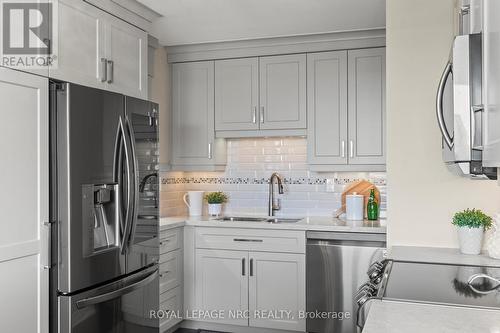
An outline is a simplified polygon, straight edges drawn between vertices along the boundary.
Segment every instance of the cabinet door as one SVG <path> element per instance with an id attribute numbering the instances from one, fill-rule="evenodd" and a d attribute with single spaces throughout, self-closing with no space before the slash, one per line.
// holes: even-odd
<path id="1" fill-rule="evenodd" d="M 385 48 L 377 48 L 373 49 L 368 49 L 348 51 L 348 106 L 349 160 L 349 164 L 385 164 L 386 150 L 385 97 Z"/>
<path id="2" fill-rule="evenodd" d="M 0 283 L 2 287 L 0 309 L 0 332 L 27 332 L 48 333 L 49 312 L 49 270 L 43 267 L 49 264 L 49 228 L 43 224 L 49 219 L 48 204 L 49 189 L 48 178 L 49 174 L 48 105 L 48 79 L 18 71 L 0 67 L 0 132 L 2 136 L 0 147 L 0 156 L 11 157 L 10 163 L 3 163 L 0 178 L 1 189 L 0 194 L 0 208 L 2 215 L 0 227 Z"/>
<path id="3" fill-rule="evenodd" d="M 308 163 L 313 164 L 347 164 L 347 51 L 342 51 L 331 52 L 311 53 L 307 55 L 307 80 L 308 102 L 308 141 Z"/>
<path id="4" fill-rule="evenodd" d="M 299 311 L 305 311 L 305 254 L 299 254 L 271 253 L 261 252 L 250 252 L 249 257 L 250 270 L 249 271 L 249 307 L 250 313 L 249 326 L 257 327 L 301 331 L 305 331 L 305 319 L 298 319 Z M 284 311 L 276 313 L 276 318 L 266 317 L 264 311 L 271 311 Z M 260 317 L 254 315 L 256 312 L 262 314 Z"/>
<path id="5" fill-rule="evenodd" d="M 241 59 L 223 60 L 215 62 L 215 130 L 257 130 L 259 127 L 257 120 L 258 98 L 258 58 L 245 58 Z"/>
<path id="6" fill-rule="evenodd" d="M 214 61 L 201 62 L 183 63 L 173 65 L 173 92 L 172 96 L 173 102 L 173 165 L 209 165 L 213 163 L 213 148 L 215 132 L 214 127 Z"/>
<path id="7" fill-rule="evenodd" d="M 127 95 L 145 99 L 147 99 L 148 94 L 147 89 L 148 76 L 147 71 L 147 54 L 148 44 L 147 33 L 115 17 L 108 15 L 106 21 L 106 57 L 108 60 L 108 89 L 114 91 Z"/>
<path id="8" fill-rule="evenodd" d="M 273 56 L 260 58 L 260 129 L 306 129 L 306 54 L 295 55 Z"/>
<path id="9" fill-rule="evenodd" d="M 230 310 L 234 313 L 239 310 L 241 314 L 248 312 L 248 253 L 243 251 L 206 250 L 202 249 L 196 249 L 196 256 L 195 273 L 196 299 L 197 309 L 207 311 L 224 311 L 224 318 L 214 319 L 217 323 L 221 323 L 245 326 L 248 326 L 248 317 L 242 316 L 241 318 L 231 317 Z M 208 320 L 211 318 L 203 318 L 203 320 Z"/>
<path id="10" fill-rule="evenodd" d="M 49 73 L 50 77 L 79 84 L 103 89 L 106 85 L 102 81 L 104 73 L 104 67 L 102 61 L 104 57 L 104 42 L 103 21 L 104 13 L 96 8 L 81 1 L 60 0 L 58 4 L 58 24 L 59 28 L 58 35 L 58 64 L 57 68 L 50 68 Z"/>

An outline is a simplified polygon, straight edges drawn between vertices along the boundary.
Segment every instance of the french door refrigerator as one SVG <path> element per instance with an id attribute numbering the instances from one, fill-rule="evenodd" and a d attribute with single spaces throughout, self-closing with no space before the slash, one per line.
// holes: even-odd
<path id="1" fill-rule="evenodd" d="M 153 103 L 105 91 L 69 83 L 50 82 L 51 180 L 51 221 L 52 226 L 51 257 L 51 332 L 66 333 L 135 333 L 158 332 L 159 322 L 151 313 L 159 308 L 158 261 L 159 257 L 158 236 L 159 221 L 158 196 L 158 106 Z"/>

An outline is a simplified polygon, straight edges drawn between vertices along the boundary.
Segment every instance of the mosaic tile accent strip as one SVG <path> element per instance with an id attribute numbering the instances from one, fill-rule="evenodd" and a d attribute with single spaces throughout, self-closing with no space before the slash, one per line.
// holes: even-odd
<path id="1" fill-rule="evenodd" d="M 217 177 L 204 177 L 200 178 L 190 177 L 168 177 L 166 178 L 162 178 L 162 184 L 170 185 L 177 184 L 219 184 L 223 185 L 232 184 L 269 184 L 269 179 L 263 178 Z M 327 183 L 327 178 L 296 178 L 286 177 L 282 179 L 285 184 L 304 185 L 323 185 Z M 334 184 L 345 185 L 349 183 L 361 180 L 360 178 L 334 178 Z M 385 179 L 370 179 L 376 186 L 385 186 Z"/>

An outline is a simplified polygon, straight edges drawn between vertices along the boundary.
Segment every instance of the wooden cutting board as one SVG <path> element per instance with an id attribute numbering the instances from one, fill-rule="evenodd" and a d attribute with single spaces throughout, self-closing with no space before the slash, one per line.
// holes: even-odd
<path id="1" fill-rule="evenodd" d="M 375 198 L 378 204 L 380 204 L 380 193 L 377 187 L 372 183 L 368 181 L 364 180 L 359 180 L 361 181 L 357 181 L 347 184 L 343 192 L 341 197 L 342 205 L 340 209 L 335 213 L 336 217 L 340 216 L 341 214 L 346 212 L 346 195 L 354 194 L 355 193 L 364 196 L 364 216 L 366 217 L 367 211 L 366 213 L 366 208 L 369 198 L 371 189 L 375 189 Z"/>

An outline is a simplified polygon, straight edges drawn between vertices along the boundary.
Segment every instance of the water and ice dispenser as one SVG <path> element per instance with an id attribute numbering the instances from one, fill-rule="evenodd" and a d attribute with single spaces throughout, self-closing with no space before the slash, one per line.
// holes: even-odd
<path id="1" fill-rule="evenodd" d="M 82 189 L 83 247 L 83 252 L 85 256 L 90 256 L 96 253 L 119 247 L 120 224 L 118 192 L 118 184 L 83 184 Z"/>

